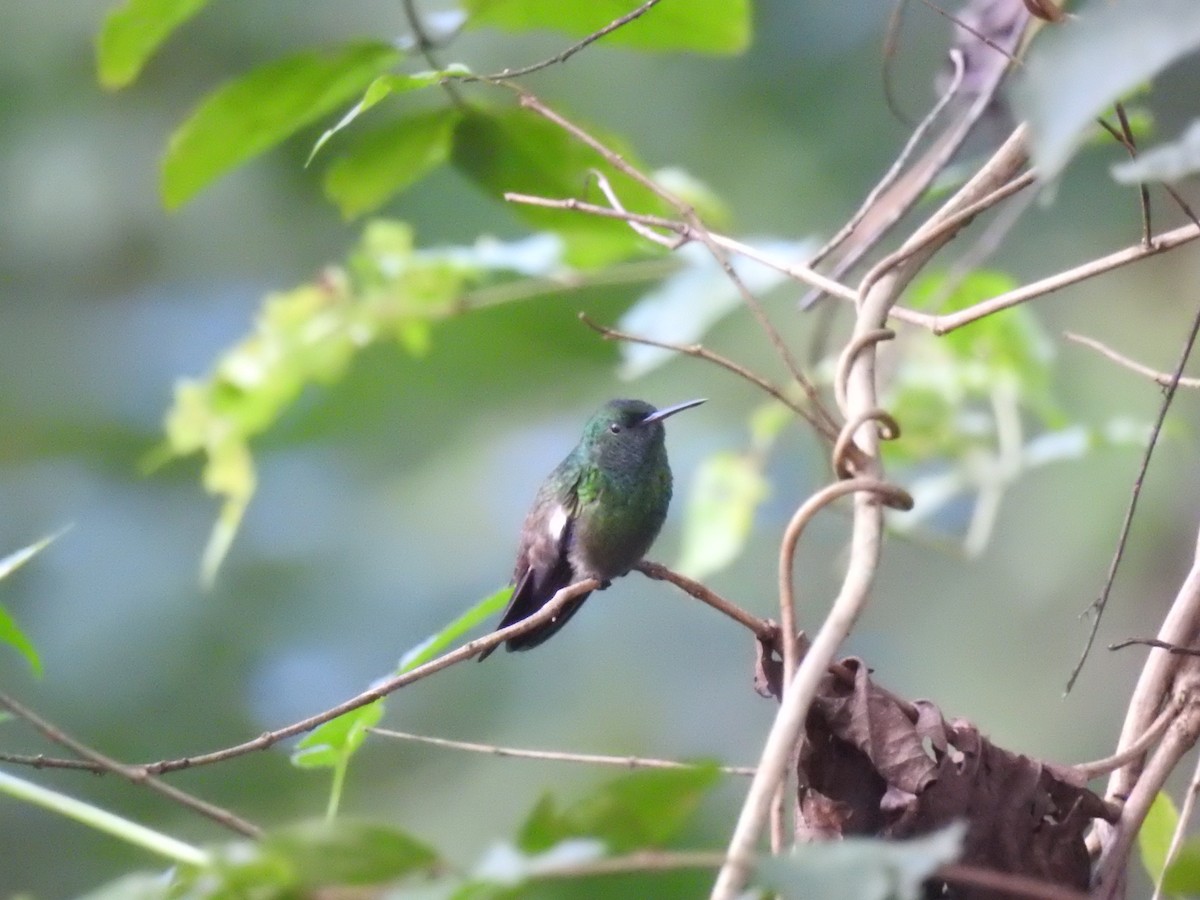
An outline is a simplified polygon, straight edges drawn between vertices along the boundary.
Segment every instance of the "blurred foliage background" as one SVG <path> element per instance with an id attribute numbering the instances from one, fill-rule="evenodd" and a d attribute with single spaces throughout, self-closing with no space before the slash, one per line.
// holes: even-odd
<path id="1" fill-rule="evenodd" d="M 337 385 L 313 390 L 256 446 L 261 485 L 214 589 L 202 591 L 196 571 L 217 506 L 202 490 L 194 460 L 143 474 L 177 378 L 200 373 L 248 330 L 264 294 L 309 280 L 356 243 L 362 224 L 342 220 L 303 161 L 324 124 L 225 178 L 178 212 L 164 213 L 156 187 L 165 139 L 200 96 L 228 77 L 292 50 L 358 37 L 391 40 L 407 27 L 395 0 L 310 5 L 261 0 L 216 4 L 174 36 L 132 89 L 109 95 L 96 86 L 91 44 L 108 3 L 0 6 L 0 192 L 6 213 L 0 221 L 0 553 L 71 523 L 72 531 L 0 587 L 1 599 L 39 647 L 46 674 L 37 681 L 15 653 L 0 653 L 0 683 L 85 740 L 124 760 L 143 761 L 217 749 L 337 703 L 393 669 L 402 653 L 507 579 L 520 523 L 537 482 L 573 444 L 585 415 L 609 396 L 637 396 L 659 405 L 701 395 L 711 401 L 668 429 L 678 499 L 653 558 L 673 562 L 691 475 L 709 454 L 744 447 L 753 389 L 699 360 L 680 359 L 630 384 L 617 378 L 617 352 L 576 321 L 577 310 L 609 322 L 653 285 L 615 285 L 506 305 L 439 324 L 424 359 L 387 345 L 368 350 Z M 849 644 L 890 688 L 973 720 L 1005 747 L 1067 763 L 1108 753 L 1141 655 L 1098 651 L 1068 699 L 1061 690 L 1086 632 L 1078 616 L 1100 588 L 1137 460 L 1134 450 L 1106 450 L 1033 472 L 1006 496 L 991 544 L 974 560 L 918 538 L 889 543 L 873 605 Z M 893 158 L 909 131 L 883 103 L 881 46 L 889 5 L 760 0 L 752 47 L 742 57 L 654 56 L 598 46 L 527 81 L 548 102 L 626 137 L 651 166 L 680 165 L 707 183 L 733 212 L 732 234 L 821 239 L 837 228 Z M 385 723 L 407 731 L 527 747 L 753 763 L 774 708 L 751 691 L 752 641 L 736 627 L 668 587 L 633 575 L 592 600 L 573 626 L 537 652 L 455 667 L 392 698 Z M 1194 307 L 1200 256 L 1190 247 L 1038 301 L 1036 311 L 1057 349 L 1053 391 L 1072 421 L 1150 420 L 1160 391 L 1058 337 L 1064 327 L 1103 339 L 1152 366 L 1169 370 Z M 568 795 L 607 776 L 579 767 L 498 759 L 371 740 L 351 770 L 343 810 L 389 819 L 466 861 L 507 832 L 544 789 Z M 1197 399 L 1182 396 L 1153 471 L 1101 642 L 1153 630 L 1191 556 L 1200 489 L 1194 470 Z M 1048 202 L 1034 205 L 994 262 L 1020 279 L 1037 277 L 1138 240 L 1136 195 L 1107 177 L 1120 150 L 1106 146 L 1080 156 Z M 30 807 L 2 802 L 0 893 L 70 896 L 149 861 L 137 851 Z M 760 615 L 773 616 L 778 538 L 795 505 L 827 476 L 827 463 L 808 435 L 789 429 L 767 468 L 773 491 L 757 515 L 749 549 L 710 584 Z M 281 748 L 175 777 L 179 784 L 266 824 L 323 811 L 326 776 L 295 770 Z M 528 233 L 511 212 L 444 168 L 384 210 L 413 224 L 423 247 Z M 907 14 L 891 87 L 913 119 L 931 104 L 949 24 L 917 6 Z M 200 843 L 218 838 L 208 824 L 113 779 L 42 771 L 37 779 Z M 845 521 L 828 514 L 800 545 L 801 621 L 812 628 L 839 584 Z M 447 56 L 485 72 L 542 58 L 568 43 L 561 35 L 466 34 Z M 1151 100 L 1162 134 L 1176 134 L 1194 101 L 1195 60 L 1182 62 Z M 732 316 L 705 340 L 723 353 L 775 372 L 766 342 L 747 316 Z M 728 780 L 705 805 L 691 841 L 720 847 L 745 785 Z M 796 289 L 767 298 L 774 320 L 797 349 L 806 347 L 817 317 L 795 313 Z M 47 750 L 17 722 L 0 727 L 10 752 Z M 952 538 L 964 523 L 951 508 L 937 524 Z"/>

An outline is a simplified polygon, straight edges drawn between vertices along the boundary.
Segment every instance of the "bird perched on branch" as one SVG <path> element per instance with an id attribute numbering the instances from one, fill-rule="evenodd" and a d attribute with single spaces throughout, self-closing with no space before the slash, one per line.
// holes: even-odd
<path id="1" fill-rule="evenodd" d="M 670 416 L 705 402 L 697 399 L 658 410 L 644 401 L 619 399 L 606 403 L 586 423 L 580 442 L 542 483 L 523 525 L 513 578 L 514 591 L 498 628 L 503 628 L 536 614 L 561 588 L 591 577 L 606 587 L 613 578 L 625 575 L 648 551 L 664 523 L 672 492 L 672 479 L 665 448 L 663 421 Z M 505 642 L 508 651 L 532 649 L 551 637 L 574 615 L 589 595 L 584 594 L 569 601 L 552 620 Z M 481 654 L 480 661 L 490 655 L 494 647 Z"/>

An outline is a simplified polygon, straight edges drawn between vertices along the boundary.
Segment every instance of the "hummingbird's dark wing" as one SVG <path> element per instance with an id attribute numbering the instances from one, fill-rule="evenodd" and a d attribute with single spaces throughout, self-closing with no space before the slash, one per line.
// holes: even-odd
<path id="1" fill-rule="evenodd" d="M 574 511 L 559 503 L 549 508 L 536 504 L 526 525 L 514 575 L 515 587 L 510 602 L 498 626 L 503 628 L 529 617 L 540 610 L 558 591 L 577 580 L 569 561 L 568 552 L 573 537 Z M 591 593 L 570 600 L 553 619 L 528 632 L 510 639 L 505 644 L 508 651 L 523 651 L 539 645 L 555 634 L 577 611 Z M 491 648 L 479 656 L 481 662 L 496 648 Z"/>

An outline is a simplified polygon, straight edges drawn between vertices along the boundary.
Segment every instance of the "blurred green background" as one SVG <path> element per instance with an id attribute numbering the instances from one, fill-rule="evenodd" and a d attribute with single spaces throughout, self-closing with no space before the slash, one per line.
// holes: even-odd
<path id="1" fill-rule="evenodd" d="M 357 36 L 392 39 L 406 30 L 395 0 L 313 4 L 260 0 L 215 4 L 171 40 L 132 89 L 110 96 L 96 86 L 90 45 L 107 3 L 0 5 L 0 195 L 5 213 L 0 220 L 0 555 L 69 523 L 74 529 L 0 588 L 2 601 L 39 646 L 47 673 L 36 681 L 14 652 L 0 653 L 0 684 L 78 736 L 124 761 L 150 760 L 219 748 L 333 705 L 394 668 L 399 655 L 508 578 L 519 524 L 539 480 L 575 442 L 582 419 L 607 397 L 638 396 L 660 405 L 699 395 L 712 400 L 668 428 L 678 500 L 653 558 L 672 562 L 691 474 L 710 452 L 744 446 L 746 413 L 760 398 L 716 368 L 685 358 L 631 385 L 615 377 L 616 351 L 574 321 L 578 309 L 611 322 L 642 288 L 598 289 L 494 309 L 437 326 L 430 356 L 416 361 L 395 347 L 369 350 L 337 387 L 313 390 L 257 447 L 261 486 L 214 591 L 201 591 L 196 569 L 217 505 L 201 491 L 195 461 L 141 475 L 177 377 L 198 374 L 248 329 L 263 295 L 309 279 L 353 245 L 361 225 L 342 221 L 302 162 L 320 128 L 226 177 L 178 213 L 165 214 L 157 197 L 158 162 L 169 131 L 216 83 L 285 52 Z M 1142 653 L 1098 651 L 1069 699 L 1061 691 L 1086 633 L 1077 616 L 1100 588 L 1137 461 L 1128 449 L 1035 471 L 1007 496 L 991 547 L 975 561 L 913 539 L 888 544 L 874 604 L 849 643 L 891 688 L 975 721 L 1004 746 L 1064 763 L 1109 753 Z M 596 47 L 528 82 L 553 104 L 628 137 L 652 166 L 681 165 L 711 186 L 733 211 L 736 234 L 823 238 L 837 228 L 890 162 L 909 131 L 883 104 L 880 48 L 889 5 L 762 0 L 752 49 L 741 58 L 658 57 Z M 774 707 L 751 692 L 752 642 L 737 628 L 669 588 L 633 575 L 592 600 L 568 630 L 535 652 L 455 667 L 392 698 L 385 725 L 448 737 L 540 748 L 754 763 Z M 498 759 L 373 740 L 351 768 L 344 811 L 392 820 L 467 863 L 512 826 L 545 788 L 569 795 L 607 775 L 578 767 Z M 1057 337 L 1063 328 L 1089 333 L 1158 368 L 1170 369 L 1195 306 L 1200 257 L 1191 247 L 1041 300 L 1036 310 L 1060 349 L 1054 388 L 1072 418 L 1092 426 L 1121 415 L 1148 422 L 1160 391 Z M 1192 556 L 1200 487 L 1195 471 L 1197 399 L 1181 397 L 1170 440 L 1160 449 L 1100 642 L 1153 632 Z M 1136 196 L 1107 179 L 1116 148 L 1082 155 L 1048 204 L 1036 204 L 1003 247 L 996 265 L 1027 279 L 1137 241 Z M 63 897 L 159 861 L 41 811 L 0 799 L 0 893 Z M 828 475 L 811 439 L 792 429 L 768 468 L 773 485 L 746 554 L 711 585 L 762 616 L 773 616 L 777 543 L 791 510 Z M 279 749 L 171 779 L 264 825 L 324 810 L 326 776 L 294 770 Z M 506 209 L 444 169 L 385 210 L 414 224 L 422 247 L 525 234 Z M 116 779 L 49 772 L 22 773 L 199 843 L 225 838 L 214 827 Z M 910 10 L 894 72 L 899 102 L 916 119 L 931 102 L 949 26 L 926 8 Z M 846 519 L 828 514 L 799 548 L 801 622 L 813 628 L 840 581 Z M 569 41 L 486 32 L 465 36 L 442 56 L 485 72 L 542 58 Z M 748 317 L 733 316 L 706 340 L 733 357 L 775 372 L 769 349 Z M 1153 97 L 1163 135 L 1176 134 L 1194 96 L 1195 63 L 1184 63 Z M 697 846 L 722 846 L 745 784 L 731 780 L 714 796 L 692 838 Z M 795 314 L 795 289 L 769 298 L 774 321 L 800 349 L 817 319 Z M 16 722 L 2 723 L 0 745 L 12 752 L 54 752 Z"/>

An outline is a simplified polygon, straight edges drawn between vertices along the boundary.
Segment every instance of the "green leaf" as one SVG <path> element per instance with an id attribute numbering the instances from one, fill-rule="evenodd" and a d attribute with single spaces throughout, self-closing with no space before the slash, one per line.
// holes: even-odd
<path id="1" fill-rule="evenodd" d="M 404 190 L 435 168 L 446 162 L 450 155 L 454 131 L 460 115 L 452 106 L 405 117 L 361 137 L 357 143 L 337 159 L 327 171 L 324 181 L 325 195 L 338 205 L 344 217 L 350 219 L 378 208 L 394 195 Z"/>
<path id="2" fill-rule="evenodd" d="M 209 0 L 127 0 L 107 13 L 96 42 L 98 80 L 105 88 L 115 89 L 127 86 L 135 80 L 147 61 L 164 41 L 179 27 L 203 8 Z"/>
<path id="3" fill-rule="evenodd" d="M 357 750 L 365 739 L 368 730 L 378 724 L 384 712 L 383 700 L 378 700 L 346 713 L 319 726 L 299 741 L 291 757 L 291 762 L 298 767 L 310 769 L 335 767 L 341 764 Z"/>
<path id="4" fill-rule="evenodd" d="M 507 605 L 511 597 L 512 587 L 507 586 L 480 600 L 450 623 L 405 653 L 398 664 L 397 674 L 402 674 L 428 662 L 480 624 L 502 611 Z"/>
<path id="5" fill-rule="evenodd" d="M 1156 796 L 1137 835 L 1139 851 L 1142 863 L 1154 885 L 1160 884 L 1166 867 L 1169 848 L 1179 820 L 1179 816 L 1171 797 L 1161 790 Z"/>
<path id="6" fill-rule="evenodd" d="M 604 841 L 611 853 L 620 853 L 662 844 L 676 834 L 692 815 L 701 800 L 719 777 L 719 770 L 715 765 L 683 770 L 650 770 L 635 772 L 612 781 L 566 809 L 560 810 L 550 796 L 543 797 L 521 827 L 518 844 L 525 853 L 541 853 L 570 838 L 588 837 Z"/>
<path id="7" fill-rule="evenodd" d="M 1182 894 L 1194 895 L 1200 893 L 1200 841 L 1192 839 L 1182 845 L 1163 876 L 1162 886 L 1164 891 L 1171 895 Z"/>
<path id="8" fill-rule="evenodd" d="M 161 872 L 133 872 L 99 887 L 79 897 L 78 900 L 169 900 L 178 896 L 173 889 L 172 880 L 168 875 Z"/>
<path id="9" fill-rule="evenodd" d="M 787 855 L 764 858 L 758 865 L 755 884 L 776 892 L 785 900 L 820 897 L 852 897 L 856 900 L 916 900 L 923 896 L 922 884 L 938 867 L 958 859 L 966 829 L 960 822 L 923 837 L 905 841 L 890 841 L 852 837 L 841 841 L 797 846 Z"/>
<path id="10" fill-rule="evenodd" d="M 440 71 L 429 71 L 413 74 L 394 74 L 379 76 L 368 86 L 361 99 L 332 127 L 324 132 L 315 143 L 306 162 L 306 167 L 328 140 L 386 97 L 396 93 L 405 93 L 435 84 L 448 77 L 469 74 L 469 70 L 464 66 L 456 65 Z"/>
<path id="11" fill-rule="evenodd" d="M 219 176 L 248 159 L 263 152 L 340 105 L 369 84 L 377 75 L 399 61 L 402 54 L 388 43 L 356 43 L 328 51 L 307 51 L 271 62 L 212 92 L 171 136 L 162 171 L 162 191 L 166 207 L 177 208 Z"/>
<path id="12" fill-rule="evenodd" d="M 681 557 L 676 567 L 683 575 L 700 580 L 725 567 L 739 555 L 750 535 L 756 510 L 769 493 L 769 487 L 761 472 L 761 459 L 748 454 L 731 452 L 719 452 L 705 459 L 698 468 L 689 494 L 683 528 Z"/>
<path id="13" fill-rule="evenodd" d="M 683 51 L 723 54 L 739 53 L 748 47 L 751 34 L 750 3 L 746 0 L 690 0 L 686 3 L 663 2 L 635 20 L 602 38 L 605 43 L 658 52 Z M 636 8 L 634 0 L 591 0 L 585 3 L 565 3 L 560 0 L 465 0 L 464 5 L 469 15 L 466 27 L 475 28 L 490 26 L 512 31 L 551 29 L 582 38 L 597 31 Z"/>
<path id="14" fill-rule="evenodd" d="M 430 869 L 440 860 L 433 849 L 404 832 L 386 825 L 341 820 L 335 823 L 309 822 L 291 826 L 267 834 L 261 841 L 263 853 L 285 860 L 291 868 L 297 887 L 307 889 L 327 886 L 376 884 L 393 880 L 410 873 Z"/>
<path id="15" fill-rule="evenodd" d="M 602 841 L 583 838 L 568 838 L 539 853 L 526 853 L 507 843 L 495 844 L 482 858 L 472 875 L 472 880 L 512 888 L 518 887 L 525 881 L 556 870 L 598 861 L 606 856 L 606 847 Z M 491 894 L 481 891 L 486 897 Z M 454 896 L 457 900 L 461 893 Z M 478 895 L 471 893 L 472 898 Z"/>
<path id="16" fill-rule="evenodd" d="M 475 109 L 464 115 L 455 132 L 453 162 L 457 168 L 498 199 L 507 191 L 554 199 L 585 197 L 604 204 L 608 203 L 593 186 L 593 170 L 604 173 L 625 208 L 638 213 L 669 214 L 662 202 L 644 187 L 611 168 L 597 152 L 575 140 L 557 126 L 521 108 L 489 113 Z M 574 212 L 513 203 L 508 204 L 512 212 L 534 227 L 555 231 L 566 241 L 568 262 L 584 267 L 599 267 L 640 253 L 659 252 L 657 247 L 632 231 L 624 222 Z M 639 168 L 643 168 L 623 143 L 592 130 L 595 136 Z"/>
<path id="17" fill-rule="evenodd" d="M 0 604 L 0 641 L 7 644 L 15 649 L 25 657 L 35 676 L 40 677 L 43 673 L 43 667 L 35 646 L 19 627 L 4 607 Z"/>
<path id="18" fill-rule="evenodd" d="M 1063 27 L 1043 28 L 1023 64 L 1014 74 L 1011 94 L 1018 120 L 1027 120 L 1032 130 L 1032 153 L 1040 177 L 1050 179 L 1065 166 L 1098 116 L 1171 63 L 1200 46 L 1200 5 L 1192 0 L 1094 0 L 1080 8 L 1076 17 Z"/>

